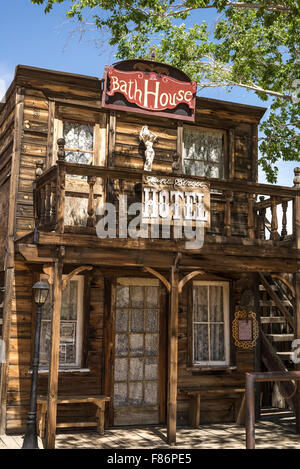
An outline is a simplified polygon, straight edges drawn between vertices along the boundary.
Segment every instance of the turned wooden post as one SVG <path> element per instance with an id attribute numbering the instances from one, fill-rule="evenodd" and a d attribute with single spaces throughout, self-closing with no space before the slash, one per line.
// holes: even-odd
<path id="1" fill-rule="evenodd" d="M 45 186 L 45 223 L 48 224 L 50 223 L 51 215 L 51 184 L 49 181 Z"/>
<path id="2" fill-rule="evenodd" d="M 254 195 L 252 194 L 247 194 L 248 202 L 248 235 L 249 239 L 253 239 L 255 238 L 254 225 Z"/>
<path id="3" fill-rule="evenodd" d="M 274 240 L 278 240 L 280 237 L 278 231 L 278 227 L 277 208 L 277 201 L 276 197 L 272 196 L 271 199 L 271 212 L 272 216 L 271 223 L 271 239 Z"/>
<path id="4" fill-rule="evenodd" d="M 51 207 L 50 220 L 51 224 L 55 224 L 56 222 L 56 214 L 57 196 L 57 187 L 56 182 L 55 180 L 51 180 Z"/>
<path id="5" fill-rule="evenodd" d="M 225 194 L 226 205 L 225 206 L 225 216 L 224 225 L 225 235 L 226 237 L 230 237 L 231 235 L 231 202 L 233 199 L 233 195 L 232 191 L 226 191 Z"/>
<path id="6" fill-rule="evenodd" d="M 42 201 L 41 193 L 41 189 L 37 189 L 37 186 L 35 181 L 33 186 L 34 192 L 34 205 L 35 225 L 35 230 L 41 223 L 41 218 L 42 208 L 41 199 Z M 43 174 L 43 162 L 44 161 L 40 160 L 36 162 L 36 169 L 35 173 L 36 175 L 36 179 Z"/>
<path id="7" fill-rule="evenodd" d="M 282 227 L 281 236 L 282 238 L 286 236 L 287 234 L 287 215 L 288 201 L 283 201 L 282 204 Z"/>
<path id="8" fill-rule="evenodd" d="M 258 239 L 265 239 L 265 223 L 266 209 L 267 208 L 263 207 L 259 209 L 258 222 L 257 233 Z M 264 196 L 260 196 L 259 198 L 261 203 L 264 202 L 265 198 Z"/>
<path id="9" fill-rule="evenodd" d="M 56 217 L 57 215 L 56 222 L 56 232 L 61 234 L 64 233 L 64 221 L 65 199 L 65 177 L 66 173 L 65 160 L 65 149 L 64 151 L 65 144 L 65 140 L 61 137 L 57 142 L 58 146 L 58 150 L 57 154 L 58 158 L 57 163 L 57 202 Z"/>
<path id="10" fill-rule="evenodd" d="M 88 176 L 89 192 L 88 209 L 88 213 L 87 226 L 90 227 L 94 227 L 95 225 L 95 209 L 94 190 L 94 186 L 96 182 L 96 177 L 94 176 Z"/>

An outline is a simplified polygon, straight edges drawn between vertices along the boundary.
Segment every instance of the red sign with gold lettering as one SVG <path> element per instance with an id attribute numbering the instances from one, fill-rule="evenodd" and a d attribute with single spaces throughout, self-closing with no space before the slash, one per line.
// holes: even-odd
<path id="1" fill-rule="evenodd" d="M 143 112 L 143 110 L 153 113 L 157 112 L 158 114 L 179 119 L 188 120 L 194 120 L 195 100 L 197 86 L 197 82 L 180 81 L 170 76 L 158 74 L 154 71 L 145 72 L 141 71 L 123 71 L 110 66 L 107 70 L 105 94 L 103 101 L 103 106 L 115 109 L 120 109 L 128 105 L 133 112 Z M 123 98 L 123 102 L 120 102 L 120 94 Z M 175 112 L 181 107 L 181 112 L 177 113 Z M 112 101 L 114 96 L 116 101 Z M 111 101 L 107 105 L 107 100 Z"/>

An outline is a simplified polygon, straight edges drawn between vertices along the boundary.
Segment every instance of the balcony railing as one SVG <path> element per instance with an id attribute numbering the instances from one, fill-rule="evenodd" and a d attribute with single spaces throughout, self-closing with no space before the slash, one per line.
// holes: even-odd
<path id="1" fill-rule="evenodd" d="M 36 179 L 35 194 L 35 205 L 36 227 L 39 231 L 54 231 L 61 234 L 66 232 L 81 233 L 95 233 L 97 221 L 97 204 L 106 201 L 117 201 L 120 194 L 128 193 L 128 187 L 132 189 L 138 184 L 142 182 L 144 174 L 161 177 L 167 175 L 163 173 L 146 172 L 135 169 L 93 166 L 70 163 L 61 158 L 56 165 L 41 174 L 41 169 Z M 279 242 L 285 242 L 292 241 L 295 228 L 294 216 L 296 196 L 300 197 L 300 188 L 298 184 L 300 169 L 295 169 L 295 187 L 286 187 L 235 180 L 211 179 L 191 176 L 187 178 L 209 183 L 211 192 L 211 226 L 207 230 L 207 234 L 218 236 L 218 240 L 226 238 L 233 243 L 235 239 L 242 239 Z M 185 179 L 186 175 L 175 175 Z"/>

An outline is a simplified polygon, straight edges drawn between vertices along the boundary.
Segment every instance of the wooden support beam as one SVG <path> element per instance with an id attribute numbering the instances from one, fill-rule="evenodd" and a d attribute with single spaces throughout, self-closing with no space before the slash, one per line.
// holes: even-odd
<path id="1" fill-rule="evenodd" d="M 53 305 L 51 335 L 51 342 L 50 363 L 48 387 L 47 425 L 46 442 L 46 449 L 55 449 L 56 428 L 57 408 L 58 380 L 59 358 L 60 330 L 61 301 L 62 293 L 62 282 L 63 260 L 64 249 L 59 247 L 59 253 L 58 258 L 54 265 Z"/>
<path id="2" fill-rule="evenodd" d="M 171 286 L 169 281 L 161 274 L 155 270 L 149 267 L 145 267 L 143 270 L 146 272 L 150 273 L 157 278 L 164 284 L 167 289 L 167 290 L 170 294 L 171 288 Z"/>
<path id="3" fill-rule="evenodd" d="M 77 268 L 76 268 L 65 277 L 62 283 L 62 290 L 65 290 L 66 287 L 68 282 L 76 275 L 77 275 L 84 271 L 89 271 L 93 269 L 93 266 L 81 266 Z"/>
<path id="4" fill-rule="evenodd" d="M 192 279 L 200 275 L 204 275 L 205 273 L 205 272 L 200 270 L 196 270 L 188 274 L 182 279 L 180 281 L 178 285 L 178 293 L 181 294 L 183 288 L 186 283 Z"/>
<path id="5" fill-rule="evenodd" d="M 171 266 L 171 276 L 170 280 L 171 288 L 169 306 L 168 335 L 168 377 L 167 386 L 168 390 L 167 411 L 167 437 L 168 443 L 172 446 L 176 444 L 176 430 L 177 408 L 177 397 L 178 365 L 178 282 L 179 278 L 177 266 Z"/>

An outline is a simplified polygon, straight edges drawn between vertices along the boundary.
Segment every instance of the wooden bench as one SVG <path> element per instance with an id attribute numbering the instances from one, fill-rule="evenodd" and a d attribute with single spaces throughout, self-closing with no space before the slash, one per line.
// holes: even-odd
<path id="1" fill-rule="evenodd" d="M 200 415 L 201 397 L 213 396 L 214 395 L 219 396 L 223 396 L 227 398 L 232 398 L 239 399 L 240 405 L 235 407 L 239 407 L 238 412 L 236 409 L 235 416 L 236 422 L 241 424 L 243 419 L 242 412 L 243 414 L 245 388 L 238 387 L 210 388 L 206 388 L 179 388 L 179 392 L 186 394 L 190 398 L 189 417 L 189 425 L 195 428 L 198 428 L 200 424 Z"/>
<path id="2" fill-rule="evenodd" d="M 97 408 L 97 422 L 77 422 L 59 423 L 55 426 L 58 428 L 79 427 L 86 427 L 97 426 L 97 430 L 100 435 L 104 435 L 105 413 L 105 404 L 110 401 L 110 397 L 104 396 L 59 396 L 57 399 L 57 404 L 84 404 L 82 403 L 94 404 Z M 44 439 L 45 433 L 45 428 L 47 408 L 47 396 L 39 396 L 37 400 L 38 412 L 38 429 L 40 437 Z"/>

